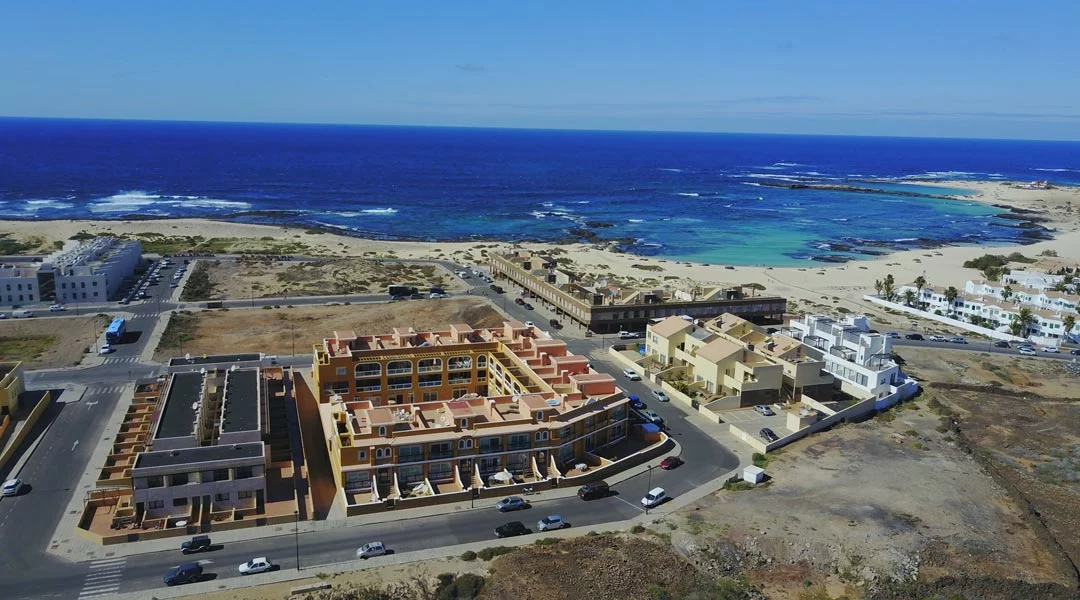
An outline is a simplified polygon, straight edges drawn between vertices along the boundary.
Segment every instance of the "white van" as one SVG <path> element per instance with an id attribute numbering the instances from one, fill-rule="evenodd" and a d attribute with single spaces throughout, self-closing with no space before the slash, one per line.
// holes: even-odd
<path id="1" fill-rule="evenodd" d="M 28 318 L 33 316 L 33 314 L 30 310 L 23 309 L 19 310 L 14 310 L 11 314 L 13 318 Z"/>

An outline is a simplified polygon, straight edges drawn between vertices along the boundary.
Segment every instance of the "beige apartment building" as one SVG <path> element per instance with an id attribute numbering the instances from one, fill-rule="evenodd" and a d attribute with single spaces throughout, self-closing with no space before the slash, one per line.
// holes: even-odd
<path id="1" fill-rule="evenodd" d="M 786 309 L 786 299 L 781 297 L 747 297 L 741 288 L 709 288 L 693 291 L 677 291 L 669 293 L 662 289 L 643 290 L 619 288 L 614 286 L 590 287 L 583 284 L 580 276 L 558 264 L 555 258 L 525 251 L 504 254 L 490 253 L 490 265 L 495 279 L 508 280 L 523 288 L 529 296 L 549 305 L 562 317 L 579 326 L 597 333 L 609 333 L 621 331 L 643 331 L 648 323 L 658 318 L 686 315 L 695 318 L 706 319 L 729 313 L 759 323 L 781 323 Z"/>
<path id="2" fill-rule="evenodd" d="M 685 376 L 689 387 L 704 392 L 707 402 L 727 399 L 730 408 L 772 403 L 782 399 L 798 402 L 804 394 L 820 399 L 828 399 L 832 396 L 833 377 L 824 370 L 825 362 L 809 354 L 803 343 L 783 335 L 765 333 L 745 319 L 731 314 L 725 314 L 708 322 L 671 317 L 650 325 L 646 332 L 646 366 L 650 371 Z"/>
<path id="3" fill-rule="evenodd" d="M 348 505 L 481 488 L 492 484 L 492 477 L 512 477 L 518 481 L 550 481 L 572 470 L 586 453 L 620 442 L 628 436 L 629 404 L 611 376 L 591 370 L 586 357 L 571 354 L 564 343 L 537 329 L 512 320 L 497 328 L 477 329 L 456 323 L 444 331 L 419 332 L 400 328 L 387 335 L 357 336 L 351 332 L 337 332 L 316 348 L 312 376 L 335 480 Z"/>

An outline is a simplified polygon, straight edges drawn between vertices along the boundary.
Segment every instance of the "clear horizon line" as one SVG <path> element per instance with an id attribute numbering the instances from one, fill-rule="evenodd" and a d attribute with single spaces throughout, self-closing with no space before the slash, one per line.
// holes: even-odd
<path id="1" fill-rule="evenodd" d="M 0 120 L 51 121 L 96 121 L 100 122 L 202 124 L 229 125 L 278 125 L 297 126 L 407 128 L 529 131 L 612 133 L 677 134 L 704 135 L 802 137 L 864 138 L 889 139 L 953 140 L 972 141 L 1019 141 L 1073 144 L 1080 143 L 1080 139 L 1005 138 L 995 137 L 916 136 L 860 134 L 748 132 L 705 130 L 667 129 L 615 129 L 560 127 L 532 127 L 465 125 L 409 124 L 355 123 L 324 121 L 274 121 L 252 120 L 222 120 L 154 118 L 71 117 L 8 115 L 0 115 Z"/>

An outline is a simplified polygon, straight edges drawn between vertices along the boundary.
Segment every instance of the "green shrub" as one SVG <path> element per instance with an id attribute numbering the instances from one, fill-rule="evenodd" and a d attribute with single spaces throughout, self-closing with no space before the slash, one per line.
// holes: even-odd
<path id="1" fill-rule="evenodd" d="M 755 452 L 752 456 L 752 461 L 754 465 L 760 468 L 765 469 L 770 459 L 768 456 L 762 453 L 757 453 Z"/>
<path id="2" fill-rule="evenodd" d="M 460 559 L 464 561 L 475 561 L 478 556 L 476 552 L 469 550 L 461 554 Z"/>
<path id="3" fill-rule="evenodd" d="M 642 533 L 646 531 L 645 527 L 639 524 L 634 524 L 630 529 L 630 533 L 634 534 L 638 534 Z"/>
<path id="4" fill-rule="evenodd" d="M 727 482 L 724 484 L 722 489 L 730 491 L 744 491 L 752 489 L 753 485 L 745 481 L 741 480 L 739 481 L 731 482 Z"/>
<path id="5" fill-rule="evenodd" d="M 441 600 L 471 600 L 477 598 L 481 593 L 485 580 L 482 576 L 466 573 L 455 578 L 452 574 L 443 574 L 439 576 L 439 585 L 436 591 L 436 599 Z"/>
<path id="6" fill-rule="evenodd" d="M 501 555 L 513 552 L 516 548 L 503 546 L 496 546 L 482 549 L 477 555 L 480 559 L 487 561 Z"/>

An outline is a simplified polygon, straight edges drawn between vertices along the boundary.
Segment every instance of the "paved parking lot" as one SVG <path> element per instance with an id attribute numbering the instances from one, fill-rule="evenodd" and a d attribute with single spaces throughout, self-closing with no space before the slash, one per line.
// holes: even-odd
<path id="1" fill-rule="evenodd" d="M 752 408 L 745 408 L 723 411 L 720 415 L 724 422 L 732 424 L 749 433 L 757 435 L 761 428 L 767 427 L 771 429 L 780 437 L 793 433 L 786 428 L 786 415 L 769 406 L 777 413 L 772 416 L 764 416 L 758 413 Z"/>

